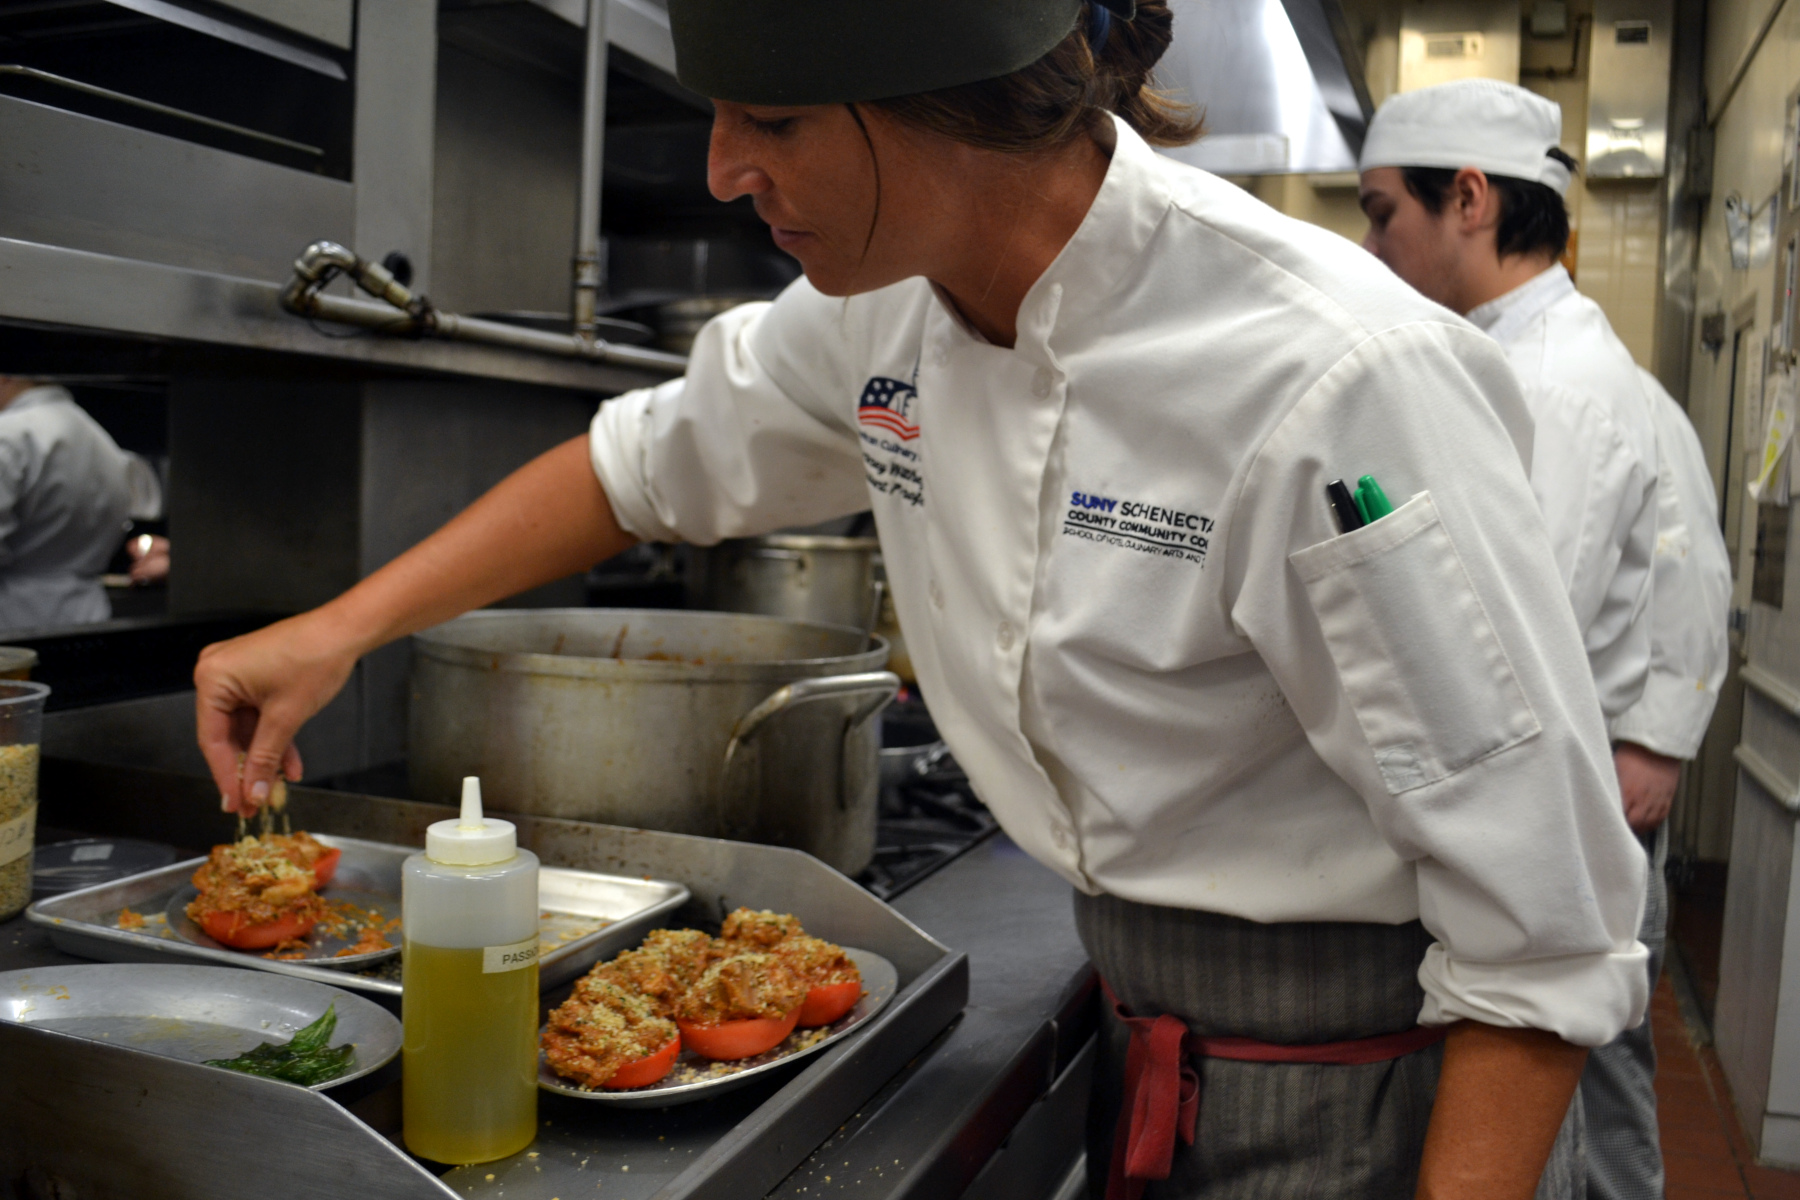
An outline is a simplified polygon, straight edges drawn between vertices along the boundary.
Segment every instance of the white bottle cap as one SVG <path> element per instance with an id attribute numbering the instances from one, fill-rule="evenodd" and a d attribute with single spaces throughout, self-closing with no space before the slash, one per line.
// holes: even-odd
<path id="1" fill-rule="evenodd" d="M 464 778 L 460 819 L 437 822 L 428 827 L 426 841 L 426 857 L 444 865 L 477 866 L 504 862 L 517 855 L 516 828 L 511 822 L 497 819 L 484 819 L 480 783 L 476 776 Z"/>

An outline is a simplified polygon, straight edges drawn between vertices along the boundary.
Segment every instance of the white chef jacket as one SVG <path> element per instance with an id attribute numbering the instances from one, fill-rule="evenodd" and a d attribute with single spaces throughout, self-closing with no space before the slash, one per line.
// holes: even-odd
<path id="1" fill-rule="evenodd" d="M 1469 312 L 1469 319 L 1499 340 L 1519 378 L 1536 427 L 1529 476 L 1550 533 L 1553 550 L 1583 636 L 1602 710 L 1610 723 L 1639 700 L 1650 665 L 1652 568 L 1657 537 L 1656 438 L 1636 365 L 1595 302 L 1577 292 L 1566 270 L 1559 263 L 1512 291 Z"/>
<path id="2" fill-rule="evenodd" d="M 46 386 L 27 389 L 0 410 L 0 632 L 90 623 L 110 619 L 111 610 L 99 577 L 122 541 L 131 499 L 128 457 L 62 387 Z"/>
<path id="3" fill-rule="evenodd" d="M 1705 735 L 1727 667 L 1729 610 L 1732 584 L 1729 556 L 1719 525 L 1718 504 L 1701 444 L 1684 411 L 1653 376 L 1640 368 L 1642 387 L 1649 400 L 1658 446 L 1657 535 L 1651 604 L 1649 673 L 1641 699 L 1612 723 L 1612 736 L 1675 758 L 1692 759 Z"/>
<path id="4" fill-rule="evenodd" d="M 1503 356 L 1485 335 L 1419 296 L 1350 242 L 1279 215 L 1228 183 L 1155 154 L 1122 122 L 1107 176 L 1081 227 L 1022 301 L 1014 349 L 984 343 L 921 278 L 843 300 L 796 281 L 772 304 L 745 305 L 711 322 L 698 337 L 685 378 L 604 403 L 591 426 L 591 460 L 623 527 L 640 537 L 708 543 L 873 508 L 898 616 L 939 729 L 1008 834 L 1081 889 L 1264 921 L 1423 921 L 1438 940 L 1421 967 L 1425 1022 L 1465 1019 L 1545 1029 L 1596 1046 L 1638 1020 L 1647 997 L 1643 949 L 1636 941 L 1644 856 L 1626 826 L 1592 683 L 1519 455 L 1530 421 Z M 1360 531 L 1340 537 L 1325 501 L 1326 481 L 1374 473 L 1400 509 Z"/>

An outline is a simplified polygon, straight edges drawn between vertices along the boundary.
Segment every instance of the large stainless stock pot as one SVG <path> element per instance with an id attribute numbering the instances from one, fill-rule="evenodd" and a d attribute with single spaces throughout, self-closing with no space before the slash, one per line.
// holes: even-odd
<path id="1" fill-rule="evenodd" d="M 486 800 L 496 809 L 778 844 L 806 850 L 849 875 L 861 871 L 872 857 L 878 785 L 878 727 L 871 719 L 897 691 L 898 678 L 882 669 L 888 646 L 857 629 L 741 614 L 662 610 L 544 609 L 477 611 L 414 636 L 408 763 L 415 798 L 453 803 L 464 775 L 480 775 Z"/>
<path id="2" fill-rule="evenodd" d="M 691 603 L 700 608 L 717 611 L 761 613 L 796 620 L 872 628 L 878 619 L 883 585 L 877 579 L 875 564 L 879 549 L 878 539 L 807 535 L 770 535 L 753 538 L 727 540 L 711 547 L 689 547 Z"/>

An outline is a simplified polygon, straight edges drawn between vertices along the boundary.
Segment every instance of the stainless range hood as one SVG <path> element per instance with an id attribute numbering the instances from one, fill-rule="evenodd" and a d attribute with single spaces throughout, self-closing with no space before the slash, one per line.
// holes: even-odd
<path id="1" fill-rule="evenodd" d="M 1204 110 L 1208 135 L 1193 145 L 1164 151 L 1174 158 L 1222 175 L 1353 172 L 1372 110 L 1359 52 L 1354 48 L 1339 0 L 1170 0 L 1174 16 L 1173 43 L 1156 71 L 1160 85 Z"/>

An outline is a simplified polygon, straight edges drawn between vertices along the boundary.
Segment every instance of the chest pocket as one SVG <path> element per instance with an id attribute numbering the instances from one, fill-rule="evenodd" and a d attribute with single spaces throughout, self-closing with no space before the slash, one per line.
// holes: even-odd
<path id="1" fill-rule="evenodd" d="M 1426 491 L 1374 524 L 1294 553 L 1289 559 L 1303 581 L 1346 692 L 1389 791 L 1396 794 L 1437 782 L 1481 759 L 1535 735 L 1540 729 L 1464 566 Z"/>

